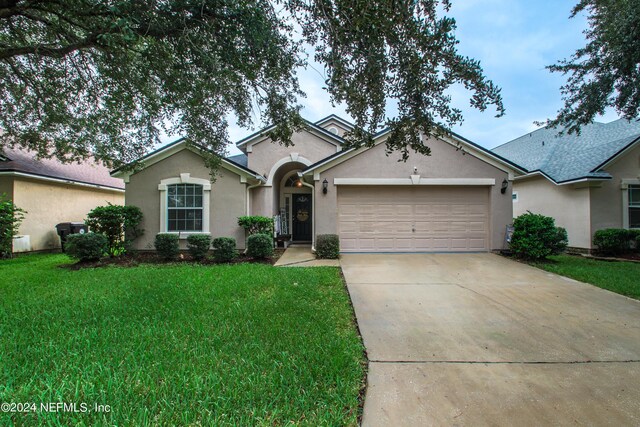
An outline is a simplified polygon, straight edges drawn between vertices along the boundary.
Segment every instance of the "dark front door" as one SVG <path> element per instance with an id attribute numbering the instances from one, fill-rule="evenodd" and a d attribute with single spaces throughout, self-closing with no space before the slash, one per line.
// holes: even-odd
<path id="1" fill-rule="evenodd" d="M 311 227 L 312 219 L 312 209 L 311 194 L 293 194 L 292 215 L 292 223 L 293 221 L 292 230 L 292 240 L 299 241 L 311 241 L 312 225 Z"/>

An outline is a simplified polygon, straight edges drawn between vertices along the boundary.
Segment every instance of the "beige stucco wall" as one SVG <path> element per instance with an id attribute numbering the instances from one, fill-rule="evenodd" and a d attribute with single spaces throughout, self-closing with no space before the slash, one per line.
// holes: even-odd
<path id="1" fill-rule="evenodd" d="M 336 146 L 320 138 L 305 130 L 295 133 L 292 137 L 293 146 L 287 146 L 267 140 L 251 146 L 251 152 L 247 152 L 248 160 L 248 168 L 258 173 L 267 178 L 274 164 L 284 158 L 288 157 L 292 153 L 296 153 L 313 163 L 337 152 Z"/>
<path id="2" fill-rule="evenodd" d="M 55 229 L 55 225 L 62 222 L 84 222 L 89 211 L 98 206 L 102 206 L 108 203 L 117 204 L 124 204 L 124 193 L 90 188 L 76 185 L 60 184 L 24 178 L 14 178 L 14 204 L 27 211 L 19 230 L 20 235 L 30 235 L 31 249 L 35 251 L 56 249 L 60 247 L 59 239 Z"/>
<path id="3" fill-rule="evenodd" d="M 577 248 L 591 248 L 590 227 L 590 190 L 585 184 L 559 185 L 553 183 L 544 177 L 539 176 L 532 178 L 528 178 L 524 180 L 517 180 L 514 184 L 514 190 L 518 195 L 518 201 L 513 203 L 514 218 L 529 211 L 554 218 L 557 226 L 564 227 L 567 231 L 569 242 L 569 246 Z"/>
<path id="4" fill-rule="evenodd" d="M 153 243 L 156 235 L 160 230 L 160 193 L 158 186 L 161 180 L 179 177 L 181 173 L 189 173 L 192 178 L 210 179 L 210 170 L 205 166 L 203 158 L 189 150 L 185 149 L 132 175 L 126 186 L 126 204 L 140 207 L 144 216 L 141 227 L 146 231 L 134 244 L 135 249 L 153 250 Z M 240 175 L 220 167 L 216 176 L 216 180 L 212 185 L 210 196 L 210 233 L 212 237 L 232 237 L 236 239 L 238 248 L 244 248 L 245 244 L 244 230 L 237 225 L 237 218 L 246 214 L 246 185 L 240 182 Z M 185 247 L 184 240 L 181 246 Z"/>
<path id="5" fill-rule="evenodd" d="M 409 178 L 414 172 L 414 167 L 417 167 L 417 173 L 423 178 L 494 178 L 496 183 L 490 190 L 490 244 L 492 249 L 501 249 L 504 241 L 505 227 L 512 222 L 511 185 L 505 194 L 501 194 L 500 187 L 503 180 L 509 178 L 507 173 L 469 154 L 465 155 L 444 141 L 432 139 L 425 142 L 432 150 L 431 156 L 425 156 L 413 153 L 406 163 L 397 161 L 402 158 L 399 152 L 386 156 L 384 142 L 320 174 L 320 180 L 316 183 L 314 204 L 315 212 L 315 234 L 337 233 L 337 188 L 333 183 L 335 178 Z M 329 182 L 327 195 L 323 194 L 321 182 L 325 179 Z"/>
<path id="6" fill-rule="evenodd" d="M 621 179 L 640 179 L 640 146 L 637 146 L 618 159 L 604 170 L 612 175 L 612 180 L 604 182 L 600 187 L 591 188 L 591 237 L 598 229 L 611 228 L 622 228 L 623 224 Z"/>

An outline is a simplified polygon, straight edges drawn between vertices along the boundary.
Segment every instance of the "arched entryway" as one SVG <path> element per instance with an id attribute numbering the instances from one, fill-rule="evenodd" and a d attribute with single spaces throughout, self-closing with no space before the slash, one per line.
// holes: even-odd
<path id="1" fill-rule="evenodd" d="M 287 234 L 291 236 L 291 240 L 295 242 L 311 242 L 313 229 L 312 224 L 313 197 L 311 188 L 303 184 L 303 181 L 297 176 L 301 169 L 294 169 L 284 174 L 280 181 L 280 185 L 278 191 L 278 199 L 279 213 L 281 220 L 281 234 Z"/>

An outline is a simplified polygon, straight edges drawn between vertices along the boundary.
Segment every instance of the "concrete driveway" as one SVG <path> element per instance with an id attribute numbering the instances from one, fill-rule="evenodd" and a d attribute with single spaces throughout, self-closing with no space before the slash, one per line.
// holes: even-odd
<path id="1" fill-rule="evenodd" d="M 640 425 L 640 302 L 490 254 L 435 254 L 369 255 L 343 255 L 341 263 L 370 362 L 363 426 L 471 425 Z"/>

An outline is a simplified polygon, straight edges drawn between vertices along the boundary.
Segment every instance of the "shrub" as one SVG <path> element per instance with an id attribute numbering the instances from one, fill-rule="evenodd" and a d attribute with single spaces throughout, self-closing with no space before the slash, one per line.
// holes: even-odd
<path id="1" fill-rule="evenodd" d="M 247 241 L 247 253 L 250 257 L 255 258 L 261 259 L 269 257 L 273 254 L 273 239 L 271 235 L 263 234 L 256 234 L 250 235 Z"/>
<path id="2" fill-rule="evenodd" d="M 550 255 L 557 254 L 566 249 L 568 243 L 566 230 L 555 226 L 555 222 L 553 218 L 538 214 L 528 212 L 514 219 L 514 229 L 510 245 L 511 249 L 515 255 L 521 258 L 533 260 L 539 260 L 544 259 Z"/>
<path id="3" fill-rule="evenodd" d="M 208 253 L 211 243 L 211 237 L 207 234 L 192 234 L 187 237 L 187 246 L 188 250 L 192 257 L 196 260 L 201 260 L 205 259 Z"/>
<path id="4" fill-rule="evenodd" d="M 106 236 L 102 234 L 89 232 L 91 233 L 77 234 L 72 234 L 67 237 L 65 245 L 65 250 L 66 254 L 81 261 L 92 261 L 97 260 L 108 254 L 108 240 Z"/>
<path id="5" fill-rule="evenodd" d="M 108 204 L 107 206 L 100 206 L 95 208 L 87 214 L 86 224 L 92 232 L 104 234 L 108 238 L 109 249 L 108 251 L 111 256 L 119 256 L 125 253 L 132 241 L 143 233 L 142 229 L 138 228 L 143 216 L 141 210 L 135 206 L 125 206 Z"/>
<path id="6" fill-rule="evenodd" d="M 159 255 L 165 259 L 170 260 L 175 259 L 179 253 L 179 238 L 177 234 L 160 233 L 155 236 L 154 246 Z"/>
<path id="7" fill-rule="evenodd" d="M 340 246 L 339 245 L 339 237 L 334 234 L 322 234 L 317 236 L 316 243 L 316 255 L 318 258 L 329 259 L 338 259 L 339 257 Z"/>
<path id="8" fill-rule="evenodd" d="M 259 216 L 243 216 L 238 218 L 238 225 L 246 230 L 247 235 L 262 234 L 266 234 L 272 237 L 274 228 L 273 219 L 269 217 Z"/>
<path id="9" fill-rule="evenodd" d="M 9 198 L 3 193 L 0 197 L 0 258 L 9 258 L 12 256 L 13 248 L 13 238 L 17 235 L 19 226 L 24 218 L 25 211 L 17 207 Z"/>
<path id="10" fill-rule="evenodd" d="M 598 252 L 605 255 L 616 255 L 631 252 L 631 244 L 635 237 L 635 233 L 632 231 L 624 229 L 616 229 L 610 228 L 608 229 L 599 230 L 594 233 L 593 244 L 598 247 Z"/>
<path id="11" fill-rule="evenodd" d="M 234 238 L 224 237 L 220 237 L 213 239 L 212 244 L 214 251 L 214 259 L 218 262 L 229 262 L 236 258 L 237 254 L 236 247 L 236 241 Z"/>

